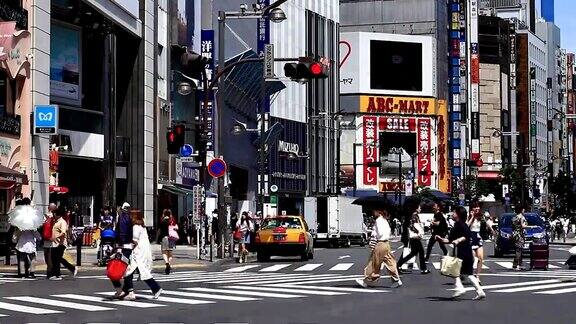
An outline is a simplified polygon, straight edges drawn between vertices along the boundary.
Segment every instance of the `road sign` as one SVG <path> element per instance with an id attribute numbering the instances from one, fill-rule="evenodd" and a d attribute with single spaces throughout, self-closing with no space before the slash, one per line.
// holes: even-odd
<path id="1" fill-rule="evenodd" d="M 270 197 L 270 204 L 277 205 L 278 201 L 278 196 L 274 195 L 273 195 L 271 196 Z"/>
<path id="2" fill-rule="evenodd" d="M 503 184 L 502 187 L 502 191 L 503 197 L 507 197 L 509 193 L 509 185 L 507 184 Z"/>
<path id="3" fill-rule="evenodd" d="M 180 155 L 183 157 L 189 157 L 193 154 L 194 150 L 192 146 L 193 145 L 188 144 L 184 144 L 180 149 Z"/>
<path id="4" fill-rule="evenodd" d="M 275 77 L 274 72 L 274 45 L 272 44 L 265 44 L 264 47 L 264 78 L 266 79 Z"/>
<path id="5" fill-rule="evenodd" d="M 212 177 L 217 178 L 224 176 L 226 172 L 227 168 L 226 162 L 222 159 L 218 158 L 214 158 L 216 159 L 211 160 L 208 165 L 208 172 Z"/>
<path id="6" fill-rule="evenodd" d="M 33 113 L 34 117 L 34 125 L 33 134 L 36 135 L 42 134 L 43 135 L 56 135 L 58 132 L 58 115 L 59 109 L 57 105 L 35 105 Z"/>

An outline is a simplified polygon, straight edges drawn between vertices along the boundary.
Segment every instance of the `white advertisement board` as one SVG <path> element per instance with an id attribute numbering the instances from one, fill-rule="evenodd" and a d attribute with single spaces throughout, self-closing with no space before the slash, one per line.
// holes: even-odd
<path id="1" fill-rule="evenodd" d="M 436 96 L 436 46 L 434 38 L 430 36 L 422 36 L 359 32 L 348 32 L 340 34 L 340 88 L 341 94 L 362 94 L 431 97 Z"/>

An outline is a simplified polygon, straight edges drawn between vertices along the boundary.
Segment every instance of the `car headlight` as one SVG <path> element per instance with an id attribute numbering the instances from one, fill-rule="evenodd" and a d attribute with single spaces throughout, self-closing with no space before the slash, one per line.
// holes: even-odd
<path id="1" fill-rule="evenodd" d="M 507 239 L 511 238 L 512 235 L 509 233 L 502 231 L 501 230 L 500 235 L 501 237 Z"/>

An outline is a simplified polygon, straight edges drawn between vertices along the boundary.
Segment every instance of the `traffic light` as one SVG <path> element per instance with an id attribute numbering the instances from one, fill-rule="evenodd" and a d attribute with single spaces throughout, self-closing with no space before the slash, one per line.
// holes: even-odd
<path id="1" fill-rule="evenodd" d="M 185 125 L 176 125 L 173 129 L 167 132 L 167 148 L 169 154 L 177 154 L 180 152 L 180 148 L 184 145 L 185 139 Z"/>
<path id="2" fill-rule="evenodd" d="M 306 58 L 300 58 L 298 63 L 288 63 L 284 65 L 284 70 L 285 76 L 293 80 L 298 81 L 305 81 L 313 79 L 323 79 L 328 77 L 328 68 L 326 65 L 316 61 L 311 58 L 304 57 Z"/>
<path id="3" fill-rule="evenodd" d="M 200 79 L 202 71 L 204 71 L 207 65 L 210 61 L 210 59 L 197 53 L 186 50 L 188 49 L 184 46 L 176 45 L 171 45 L 171 52 L 172 62 L 174 69 L 178 70 L 187 76 L 196 79 Z"/>

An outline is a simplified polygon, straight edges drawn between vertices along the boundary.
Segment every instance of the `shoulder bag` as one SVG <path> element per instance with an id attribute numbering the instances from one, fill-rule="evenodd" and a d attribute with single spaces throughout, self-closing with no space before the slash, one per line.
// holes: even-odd
<path id="1" fill-rule="evenodd" d="M 455 245 L 453 252 L 453 256 L 446 255 L 442 258 L 441 265 L 441 274 L 448 277 L 455 278 L 460 276 L 462 264 L 462 260 L 456 257 L 456 251 L 457 247 Z"/>

